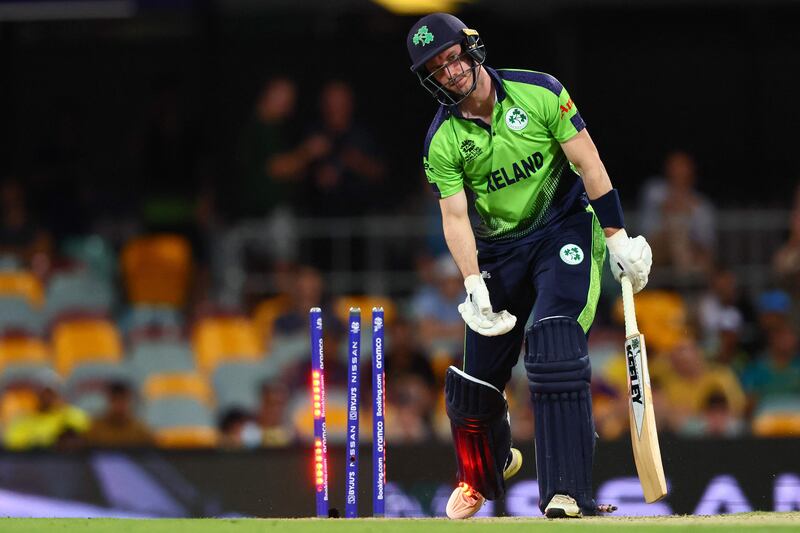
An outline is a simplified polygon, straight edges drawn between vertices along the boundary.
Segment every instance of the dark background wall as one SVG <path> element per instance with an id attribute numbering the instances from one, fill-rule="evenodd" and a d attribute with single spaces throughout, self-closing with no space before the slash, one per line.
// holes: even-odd
<path id="1" fill-rule="evenodd" d="M 390 160 L 393 180 L 407 192 L 420 190 L 419 147 L 435 108 L 409 72 L 403 38 L 415 17 L 397 17 L 375 6 L 350 1 L 327 9 L 281 7 L 242 12 L 199 1 L 180 10 L 144 10 L 131 19 L 46 22 L 0 22 L 0 171 L 26 171 L 46 161 L 48 142 L 65 131 L 79 142 L 85 162 L 75 179 L 120 191 L 138 187 L 137 165 L 128 141 L 147 113 L 148 103 L 159 84 L 172 83 L 197 123 L 215 181 L 230 173 L 232 142 L 247 116 L 260 82 L 274 73 L 287 73 L 298 78 L 304 98 L 299 123 L 314 120 L 317 87 L 330 76 L 351 80 L 357 88 L 361 118 L 372 127 Z M 720 206 L 789 205 L 787 192 L 798 177 L 792 163 L 797 139 L 795 128 L 800 112 L 792 102 L 800 75 L 800 5 L 763 3 L 684 3 L 638 8 L 617 4 L 570 3 L 529 13 L 486 2 L 466 8 L 458 15 L 481 32 L 488 49 L 490 66 L 539 69 L 556 75 L 568 88 L 584 116 L 615 182 L 625 189 L 629 204 L 641 179 L 658 171 L 664 152 L 679 146 L 697 154 L 703 180 L 700 185 Z"/>

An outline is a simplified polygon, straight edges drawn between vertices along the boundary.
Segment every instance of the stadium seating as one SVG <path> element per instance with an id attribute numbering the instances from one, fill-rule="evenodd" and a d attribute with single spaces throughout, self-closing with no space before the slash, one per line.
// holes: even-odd
<path id="1" fill-rule="evenodd" d="M 253 313 L 253 323 L 260 342 L 262 351 L 266 352 L 270 350 L 273 336 L 274 324 L 275 319 L 288 309 L 289 305 L 289 296 L 281 295 L 261 301 L 256 307 Z"/>
<path id="2" fill-rule="evenodd" d="M 54 354 L 54 366 L 61 376 L 68 376 L 76 365 L 95 362 L 118 363 L 122 358 L 122 344 L 118 331 L 112 322 L 101 319 L 78 319 L 59 323 L 54 329 L 52 339 Z"/>
<path id="3" fill-rule="evenodd" d="M 143 397 L 148 401 L 154 401 L 167 398 L 190 399 L 208 406 L 213 405 L 213 394 L 208 382 L 203 375 L 193 372 L 168 372 L 170 373 L 154 374 L 149 376 L 142 386 Z"/>
<path id="4" fill-rule="evenodd" d="M 240 362 L 220 364 L 214 371 L 212 380 L 217 402 L 217 412 L 222 413 L 231 408 L 238 407 L 253 412 L 257 409 L 259 403 L 260 387 L 266 380 L 276 376 L 272 368 L 260 363 Z"/>
<path id="5" fill-rule="evenodd" d="M 121 255 L 122 270 L 129 300 L 135 304 L 167 305 L 174 307 L 182 307 L 186 300 L 191 272 L 191 252 L 189 244 L 185 238 L 175 235 L 156 235 L 137 238 L 126 244 Z"/>
<path id="6" fill-rule="evenodd" d="M 19 296 L 5 296 L 0 298 L 0 335 L 17 332 L 27 333 L 36 336 L 42 335 L 43 331 L 42 319 L 38 310 L 34 310 L 26 299 Z"/>
<path id="7" fill-rule="evenodd" d="M 88 273 L 74 272 L 58 273 L 52 277 L 47 285 L 46 300 L 44 308 L 47 320 L 51 322 L 63 315 L 69 313 L 86 313 L 100 315 L 109 315 L 113 309 L 115 302 L 113 290 L 108 283 L 91 277 Z"/>
<path id="8" fill-rule="evenodd" d="M 191 348 L 186 342 L 167 340 L 157 341 L 142 341 L 134 346 L 129 355 L 130 366 L 133 378 L 139 383 L 144 383 L 149 376 L 154 374 L 174 372 L 190 372 L 195 370 L 195 365 Z"/>
<path id="9" fill-rule="evenodd" d="M 145 422 L 154 430 L 157 444 L 164 447 L 207 447 L 216 445 L 216 431 L 214 427 L 212 415 L 206 405 L 192 398 L 180 397 L 165 397 L 159 399 L 148 401 L 145 407 Z"/>
<path id="10" fill-rule="evenodd" d="M 44 302 L 44 292 L 41 283 L 32 273 L 24 271 L 0 271 L 0 297 L 7 296 L 17 296 L 23 298 L 34 308 L 40 308 Z"/>
<path id="11" fill-rule="evenodd" d="M 114 382 L 131 382 L 131 375 L 126 365 L 117 363 L 90 363 L 76 365 L 72 370 L 67 379 L 65 385 L 66 396 L 69 401 L 76 404 L 94 415 L 99 413 L 105 405 L 107 387 Z"/>
<path id="12" fill-rule="evenodd" d="M 215 447 L 218 442 L 218 436 L 217 432 L 213 427 L 205 426 L 193 426 L 191 427 L 175 427 L 159 429 L 155 431 L 155 441 L 158 446 L 164 448 L 176 448 L 180 449 L 193 448 L 208 448 Z"/>
<path id="13" fill-rule="evenodd" d="M 665 290 L 649 289 L 636 295 L 636 314 L 640 331 L 647 331 L 648 352 L 657 353 L 666 352 L 672 349 L 678 342 L 686 337 L 688 324 L 686 305 L 679 293 Z M 624 321 L 621 297 L 616 303 L 614 315 L 620 324 Z"/>
<path id="14" fill-rule="evenodd" d="M 116 254 L 107 241 L 98 235 L 87 235 L 79 237 L 72 237 L 66 240 L 62 246 L 62 253 L 68 258 L 82 265 L 92 278 L 109 283 L 113 281 L 116 271 L 117 264 Z"/>
<path id="15" fill-rule="evenodd" d="M 244 317 L 220 317 L 201 320 L 194 328 L 192 342 L 198 368 L 203 372 L 210 374 L 220 363 L 238 360 L 257 361 L 262 358 L 261 344 L 258 339 L 255 330 L 251 321 Z"/>
<path id="16" fill-rule="evenodd" d="M 800 395 L 781 395 L 768 398 L 761 402 L 753 419 L 752 428 L 754 435 L 762 437 L 795 437 L 800 436 Z"/>
<path id="17" fill-rule="evenodd" d="M 21 336 L 19 337 L 8 337 L 0 339 L 0 371 L 4 370 L 6 367 L 14 365 L 47 365 L 50 361 L 50 350 L 46 343 L 40 339 L 33 337 Z"/>
<path id="18" fill-rule="evenodd" d="M 329 443 L 340 444 L 346 441 L 346 431 L 348 407 L 347 393 L 344 389 L 336 388 L 331 388 L 326 391 L 327 400 L 326 411 L 326 424 Z M 311 407 L 310 391 L 299 391 L 290 398 L 288 410 L 288 417 L 298 437 L 305 442 L 313 442 L 314 438 L 313 431 L 313 411 Z M 364 438 L 368 439 L 371 435 L 364 434 Z"/>

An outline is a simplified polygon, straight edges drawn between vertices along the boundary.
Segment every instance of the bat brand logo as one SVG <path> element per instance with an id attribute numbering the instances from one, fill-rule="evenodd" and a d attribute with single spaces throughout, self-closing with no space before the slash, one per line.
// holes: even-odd
<path id="1" fill-rule="evenodd" d="M 631 345 L 629 344 L 626 349 L 627 353 L 629 375 L 631 382 L 631 401 L 641 404 L 642 402 L 640 383 L 638 371 L 636 366 L 636 362 Z"/>
<path id="2" fill-rule="evenodd" d="M 638 436 L 641 437 L 642 427 L 645 409 L 644 404 L 644 391 L 642 387 L 641 373 L 641 348 L 638 337 L 625 342 L 625 350 L 627 359 L 630 385 L 630 400 Z"/>

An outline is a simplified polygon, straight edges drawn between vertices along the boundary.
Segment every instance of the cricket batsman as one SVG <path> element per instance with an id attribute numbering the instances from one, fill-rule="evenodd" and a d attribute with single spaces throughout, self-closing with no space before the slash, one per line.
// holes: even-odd
<path id="1" fill-rule="evenodd" d="M 599 296 L 601 271 L 607 246 L 614 277 L 629 276 L 636 293 L 646 285 L 652 261 L 651 249 L 643 236 L 632 238 L 626 233 L 620 201 L 575 104 L 559 80 L 545 73 L 516 69 L 494 70 L 485 65 L 486 51 L 478 33 L 450 14 L 437 13 L 425 16 L 413 25 L 406 39 L 412 67 L 421 84 L 440 104 L 424 142 L 423 165 L 430 185 L 440 202 L 444 233 L 450 252 L 464 277 L 467 298 L 458 308 L 466 324 L 463 368 L 449 367 L 445 387 L 447 413 L 450 418 L 458 466 L 458 485 L 448 501 L 447 516 L 456 519 L 472 517 L 486 501 L 503 497 L 506 480 L 520 470 L 523 455 L 511 445 L 508 409 L 503 391 L 523 347 L 536 424 L 535 441 L 540 510 L 549 518 L 578 517 L 612 509 L 594 503 L 591 478 L 595 437 L 590 390 L 591 370 L 586 339 L 592 324 Z M 480 222 L 474 229 L 469 221 L 466 188 L 470 190 Z M 532 311 L 533 325 L 523 330 Z"/>

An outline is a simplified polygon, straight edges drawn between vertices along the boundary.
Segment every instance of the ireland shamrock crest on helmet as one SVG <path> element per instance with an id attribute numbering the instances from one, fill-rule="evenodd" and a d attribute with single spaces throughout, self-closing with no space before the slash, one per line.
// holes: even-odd
<path id="1" fill-rule="evenodd" d="M 417 46 L 424 46 L 433 42 L 434 40 L 434 34 L 430 33 L 427 26 L 421 26 L 413 37 L 413 44 Z"/>

